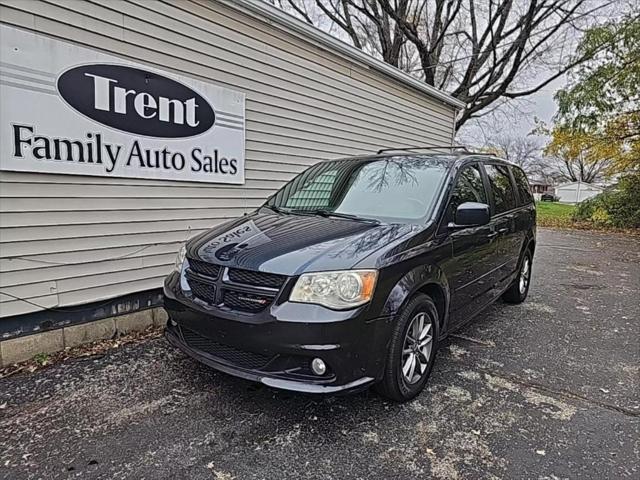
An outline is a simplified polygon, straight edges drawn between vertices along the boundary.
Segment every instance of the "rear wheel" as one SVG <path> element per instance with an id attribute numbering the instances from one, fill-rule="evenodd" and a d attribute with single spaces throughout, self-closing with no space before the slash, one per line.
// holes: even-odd
<path id="1" fill-rule="evenodd" d="M 515 304 L 522 303 L 526 298 L 528 294 L 531 277 L 532 263 L 532 257 L 531 252 L 528 248 L 524 253 L 520 263 L 520 266 L 518 274 L 509 288 L 505 292 L 502 297 L 505 302 Z"/>
<path id="2" fill-rule="evenodd" d="M 392 336 L 385 366 L 384 378 L 377 386 L 377 390 L 384 396 L 395 401 L 403 402 L 411 399 L 422 391 L 432 370 L 438 345 L 438 315 L 436 307 L 432 299 L 424 294 L 416 294 L 404 307 L 397 320 Z"/>

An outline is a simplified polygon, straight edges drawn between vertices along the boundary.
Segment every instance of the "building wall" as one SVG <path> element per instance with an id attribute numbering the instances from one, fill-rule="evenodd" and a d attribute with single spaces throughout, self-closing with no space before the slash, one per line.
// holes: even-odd
<path id="1" fill-rule="evenodd" d="M 70 0 L 0 0 L 0 19 L 5 23 L 144 63 L 165 72 L 192 76 L 246 93 L 246 184 L 239 186 L 46 174 L 0 172 L 0 292 L 0 316 L 4 317 L 37 311 L 43 307 L 72 306 L 159 287 L 170 269 L 181 242 L 211 226 L 254 209 L 288 179 L 319 160 L 375 151 L 378 147 L 452 144 L 454 108 L 344 55 L 331 51 L 286 29 L 212 0 L 157 1 L 139 0 L 82 1 Z"/>
<path id="2" fill-rule="evenodd" d="M 569 203 L 578 203 L 588 199 L 594 197 L 603 191 L 601 188 L 585 183 L 577 184 L 579 183 L 572 183 L 563 185 L 556 188 L 556 194 L 560 202 Z"/>

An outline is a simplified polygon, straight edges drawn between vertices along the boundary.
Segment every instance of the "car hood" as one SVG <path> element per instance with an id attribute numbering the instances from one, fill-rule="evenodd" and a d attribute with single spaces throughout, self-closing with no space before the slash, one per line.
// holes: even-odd
<path id="1" fill-rule="evenodd" d="M 274 214 L 256 213 L 220 225 L 192 239 L 187 245 L 187 257 L 227 266 L 275 273 L 292 276 L 311 271 L 323 271 L 351 268 L 376 251 L 415 231 L 416 226 L 400 224 L 375 224 L 350 220 L 308 215 Z"/>

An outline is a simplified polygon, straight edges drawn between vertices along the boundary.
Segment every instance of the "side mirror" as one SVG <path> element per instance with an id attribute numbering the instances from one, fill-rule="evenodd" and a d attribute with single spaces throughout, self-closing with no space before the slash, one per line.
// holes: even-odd
<path id="1" fill-rule="evenodd" d="M 488 224 L 490 221 L 490 210 L 489 205 L 483 203 L 469 202 L 465 202 L 457 207 L 455 214 L 455 223 L 452 227 L 463 227 L 480 226 Z"/>

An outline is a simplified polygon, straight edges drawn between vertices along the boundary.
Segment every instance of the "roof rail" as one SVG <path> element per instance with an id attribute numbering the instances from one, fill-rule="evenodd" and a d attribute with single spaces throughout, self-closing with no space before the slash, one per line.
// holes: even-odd
<path id="1" fill-rule="evenodd" d="M 377 154 L 393 151 L 403 151 L 426 150 L 447 149 L 452 150 L 460 150 L 464 153 L 473 153 L 464 146 L 460 145 L 445 145 L 443 146 L 428 146 L 422 147 L 418 146 L 412 147 L 390 148 L 381 149 L 377 151 Z"/>

